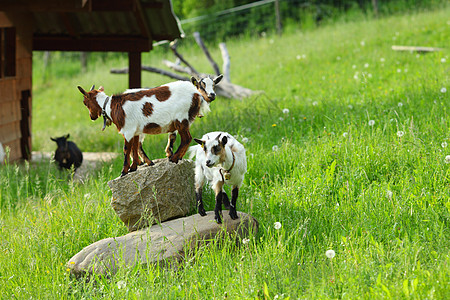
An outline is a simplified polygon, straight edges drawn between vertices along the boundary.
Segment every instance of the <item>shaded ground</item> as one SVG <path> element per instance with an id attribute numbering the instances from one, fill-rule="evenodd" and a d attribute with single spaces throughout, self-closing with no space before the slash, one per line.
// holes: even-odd
<path id="1" fill-rule="evenodd" d="M 99 167 L 97 166 L 104 162 L 108 162 L 116 158 L 120 153 L 106 152 L 83 152 L 83 161 L 81 166 L 77 170 L 74 176 L 74 179 L 84 179 L 91 169 Z M 53 160 L 54 152 L 44 152 L 32 151 L 32 162 L 38 162 Z"/>

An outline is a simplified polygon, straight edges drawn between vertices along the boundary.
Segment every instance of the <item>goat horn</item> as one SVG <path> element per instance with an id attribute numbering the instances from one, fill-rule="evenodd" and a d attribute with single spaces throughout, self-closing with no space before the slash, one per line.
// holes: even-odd
<path id="1" fill-rule="evenodd" d="M 95 86 L 95 84 L 91 87 L 90 91 L 94 90 Z"/>

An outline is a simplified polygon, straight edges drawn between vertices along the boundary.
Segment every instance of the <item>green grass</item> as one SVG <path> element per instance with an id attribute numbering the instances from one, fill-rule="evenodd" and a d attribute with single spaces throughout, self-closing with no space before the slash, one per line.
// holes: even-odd
<path id="1" fill-rule="evenodd" d="M 105 183 L 120 174 L 121 158 L 95 172 L 83 183 L 71 182 L 52 165 L 46 163 L 20 166 L 7 165 L 0 168 L 0 290 L 4 298 L 96 298 L 165 299 L 260 298 L 347 298 L 444 299 L 450 296 L 450 166 L 444 159 L 450 154 L 449 99 L 450 78 L 448 49 L 441 52 L 421 54 L 391 51 L 392 44 L 448 47 L 450 31 L 448 7 L 440 10 L 380 19 L 335 24 L 304 32 L 291 28 L 283 37 L 250 38 L 228 41 L 227 46 L 232 58 L 232 80 L 240 85 L 265 92 L 242 101 L 221 99 L 212 102 L 212 113 L 192 125 L 192 135 L 198 137 L 209 131 L 224 130 L 240 139 L 247 138 L 248 172 L 238 200 L 238 210 L 253 214 L 260 223 L 260 232 L 240 249 L 230 240 L 216 241 L 191 253 L 177 270 L 153 266 L 120 271 L 116 276 L 87 283 L 70 277 L 64 264 L 84 247 L 102 238 L 126 234 L 126 229 L 110 207 L 111 193 Z M 76 86 L 103 85 L 108 94 L 126 89 L 127 76 L 109 74 L 109 68 L 126 66 L 126 59 L 111 54 L 102 60 L 99 56 L 91 57 L 89 71 L 80 75 L 78 64 L 69 57 L 57 57 L 45 75 L 40 61 L 35 59 L 33 101 L 33 146 L 35 150 L 55 150 L 49 137 L 69 133 L 83 151 L 121 151 L 123 140 L 112 127 L 101 133 L 101 121 L 91 122 Z M 179 50 L 202 71 L 212 72 L 210 65 L 196 46 Z M 164 157 L 165 136 L 148 136 L 144 146 L 151 157 Z M 160 48 L 142 57 L 145 65 L 161 66 L 161 58 L 172 59 L 168 50 Z M 167 82 L 167 77 L 143 73 L 143 85 L 154 86 Z M 213 196 L 209 190 L 206 194 L 206 209 L 214 209 Z M 337 252 L 332 261 L 324 255 L 329 248 Z M 213 57 L 220 57 L 218 50 L 210 46 Z M 273 222 L 281 222 L 282 228 L 275 231 Z"/>

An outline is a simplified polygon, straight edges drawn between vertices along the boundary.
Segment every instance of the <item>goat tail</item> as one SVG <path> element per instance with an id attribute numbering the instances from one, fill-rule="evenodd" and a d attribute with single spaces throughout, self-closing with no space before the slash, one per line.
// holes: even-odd
<path id="1" fill-rule="evenodd" d="M 199 145 L 193 145 L 195 146 L 191 146 L 188 148 L 187 155 L 188 159 L 192 160 L 196 155 L 197 151 L 201 146 Z"/>

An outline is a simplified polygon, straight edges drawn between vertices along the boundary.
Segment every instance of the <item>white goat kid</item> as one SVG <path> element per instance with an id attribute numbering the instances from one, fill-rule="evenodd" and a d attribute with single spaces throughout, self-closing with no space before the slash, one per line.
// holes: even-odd
<path id="1" fill-rule="evenodd" d="M 222 202 L 227 210 L 229 207 L 229 214 L 232 219 L 237 219 L 236 202 L 241 185 L 242 185 L 247 168 L 245 149 L 233 136 L 225 132 L 211 132 L 206 134 L 200 139 L 194 139 L 199 145 L 191 147 L 191 151 L 195 153 L 196 158 L 195 177 L 195 185 L 198 213 L 202 216 L 206 215 L 202 199 L 202 192 L 203 186 L 206 180 L 208 181 L 215 192 L 215 219 L 217 223 L 221 223 Z M 224 188 L 225 184 L 232 186 L 231 204 Z"/>
<path id="2" fill-rule="evenodd" d="M 142 148 L 142 141 L 145 134 L 154 134 L 169 133 L 169 140 L 166 149 L 166 154 L 170 161 L 177 163 L 185 154 L 192 139 L 189 129 L 196 117 L 201 117 L 209 111 L 209 104 L 214 100 L 216 95 L 214 89 L 215 85 L 221 81 L 224 75 L 220 75 L 213 79 L 208 77 L 198 80 L 192 76 L 191 82 L 183 81 L 172 82 L 152 89 L 133 89 L 110 97 L 106 95 L 102 87 L 95 91 L 94 85 L 88 93 L 81 86 L 77 86 L 84 97 L 83 102 L 89 110 L 90 117 L 93 121 L 103 115 L 104 120 L 104 126 L 114 123 L 124 138 L 124 163 L 121 175 L 125 175 L 130 171 L 135 171 L 140 163 L 139 153 L 148 165 L 154 164 L 146 155 Z M 176 152 L 173 154 L 173 146 L 178 132 L 182 140 Z M 131 152 L 133 156 L 133 163 L 130 168 L 130 156 Z"/>

